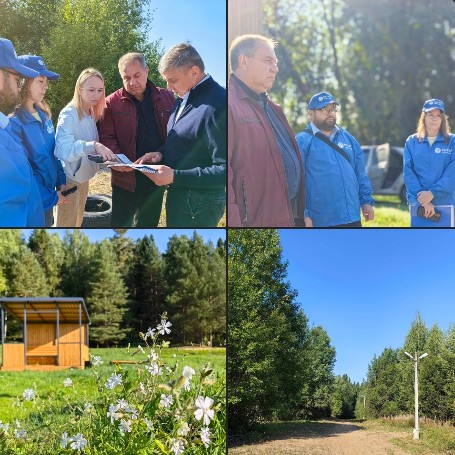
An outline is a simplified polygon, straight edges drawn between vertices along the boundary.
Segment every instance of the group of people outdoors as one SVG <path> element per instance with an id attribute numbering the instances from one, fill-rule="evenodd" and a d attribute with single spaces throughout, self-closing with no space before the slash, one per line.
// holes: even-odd
<path id="1" fill-rule="evenodd" d="M 230 46 L 229 59 L 231 70 L 228 87 L 228 226 L 233 227 L 362 227 L 361 213 L 366 223 L 375 217 L 373 191 L 365 169 L 364 152 L 355 137 L 337 124 L 338 103 L 330 93 L 323 91 L 312 96 L 308 104 L 308 126 L 297 134 L 293 132 L 280 106 L 273 102 L 268 95 L 278 72 L 278 63 L 275 52 L 276 41 L 265 36 L 248 34 L 235 38 Z M 409 204 L 423 207 L 424 218 L 432 218 L 438 205 L 455 206 L 455 135 L 451 134 L 443 100 L 431 99 L 424 103 L 416 132 L 406 140 L 404 151 L 404 179 Z"/>
<path id="2" fill-rule="evenodd" d="M 167 227 L 216 227 L 224 213 L 226 201 L 226 91 L 205 71 L 204 62 L 195 48 L 187 43 L 175 45 L 161 57 L 158 69 L 168 88 L 156 87 L 148 78 L 149 70 L 143 53 L 131 52 L 119 57 L 118 68 L 124 86 L 106 97 L 103 74 L 95 68 L 86 68 L 80 74 L 75 84 L 73 99 L 59 113 L 55 131 L 50 108 L 44 99 L 50 82 L 60 79 L 57 73 L 49 70 L 41 56 L 33 55 L 18 56 L 11 41 L 0 37 L 0 227 L 81 227 L 91 180 L 99 170 L 100 163 L 118 164 L 111 168 L 112 200 L 111 227 L 157 227 L 160 219 L 165 187 L 167 191 L 165 210 Z M 148 172 L 143 172 L 134 167 L 121 165 L 120 153 L 132 163 L 146 166 Z"/>

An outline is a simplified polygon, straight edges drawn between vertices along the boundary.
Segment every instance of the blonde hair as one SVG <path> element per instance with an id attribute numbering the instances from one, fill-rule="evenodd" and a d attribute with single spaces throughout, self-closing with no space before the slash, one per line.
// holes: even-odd
<path id="1" fill-rule="evenodd" d="M 93 76 L 99 77 L 103 83 L 103 95 L 97 104 L 91 108 L 91 113 L 95 121 L 96 122 L 103 117 L 104 110 L 105 104 L 105 94 L 104 79 L 100 71 L 94 68 L 87 68 L 82 71 L 77 80 L 75 86 L 74 95 L 72 100 L 72 104 L 76 107 L 78 114 L 79 119 L 82 120 L 83 116 L 83 112 L 82 101 L 80 93 L 80 89 L 87 79 Z"/>
<path id="2" fill-rule="evenodd" d="M 448 117 L 443 111 L 439 110 L 441 114 L 442 118 L 441 127 L 440 125 L 439 133 L 443 135 L 445 139 L 445 143 L 449 143 L 449 136 L 451 132 L 450 126 L 448 122 Z M 416 132 L 417 138 L 421 141 L 428 135 L 425 126 L 425 119 L 427 112 L 422 112 L 417 123 Z"/>
<path id="3" fill-rule="evenodd" d="M 26 78 L 26 81 L 20 92 L 20 102 L 16 109 L 16 112 L 20 108 L 27 110 L 26 107 L 26 103 L 30 95 L 30 87 L 34 80 L 34 78 Z M 46 114 L 46 120 L 51 119 L 51 111 L 50 107 L 44 99 L 40 102 L 33 103 L 40 109 Z M 23 119 L 21 113 L 18 111 L 18 115 Z"/>

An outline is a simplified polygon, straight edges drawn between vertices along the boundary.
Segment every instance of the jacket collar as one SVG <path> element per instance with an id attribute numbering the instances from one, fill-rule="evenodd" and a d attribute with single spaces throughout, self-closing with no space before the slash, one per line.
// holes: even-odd
<path id="1" fill-rule="evenodd" d="M 264 92 L 259 94 L 250 88 L 234 74 L 231 72 L 230 83 L 233 82 L 235 87 L 239 89 L 238 92 L 238 96 L 242 98 L 249 98 L 253 99 L 258 102 L 262 101 L 263 102 L 269 99 L 267 92 Z"/>
<path id="2" fill-rule="evenodd" d="M 28 110 L 24 108 L 20 108 L 17 113 L 17 114 L 20 118 L 24 124 L 29 124 L 34 122 L 38 122 L 38 121 Z M 44 112 L 35 105 L 34 106 L 38 113 L 42 121 L 43 126 L 46 122 L 46 116 Z"/>

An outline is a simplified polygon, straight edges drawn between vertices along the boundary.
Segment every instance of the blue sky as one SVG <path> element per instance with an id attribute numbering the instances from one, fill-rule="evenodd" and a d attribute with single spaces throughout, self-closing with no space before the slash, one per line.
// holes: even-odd
<path id="1" fill-rule="evenodd" d="M 152 42 L 161 36 L 165 51 L 174 45 L 188 40 L 197 49 L 203 60 L 207 71 L 221 86 L 226 86 L 226 0 L 150 0 L 151 8 L 155 10 L 153 18 L 152 28 L 149 37 Z"/>
<path id="2" fill-rule="evenodd" d="M 136 240 L 145 236 L 153 235 L 155 243 L 161 253 L 165 252 L 169 238 L 174 235 L 180 236 L 182 235 L 193 236 L 194 229 L 129 229 L 126 234 L 126 236 Z M 224 241 L 226 237 L 225 230 L 223 229 L 200 229 L 195 231 L 207 242 L 211 240 L 215 246 L 217 241 L 220 237 Z M 110 229 L 81 229 L 82 232 L 87 235 L 92 242 L 96 241 L 100 241 L 106 238 L 113 237 L 116 233 Z M 66 233 L 66 229 L 48 229 L 48 233 L 58 233 L 62 239 Z M 28 229 L 21 230 L 27 240 L 32 230 Z M 73 229 L 69 229 L 69 231 L 73 231 Z"/>
<path id="3" fill-rule="evenodd" d="M 455 232 L 451 230 L 433 230 L 365 229 L 361 230 L 281 230 L 280 235 L 283 248 L 283 258 L 289 261 L 288 278 L 293 288 L 300 292 L 297 299 L 309 319 L 310 325 L 322 325 L 328 333 L 337 352 L 335 374 L 348 374 L 351 380 L 359 382 L 366 376 L 367 368 L 374 354 L 378 355 L 387 347 L 398 348 L 402 346 L 405 337 L 418 310 L 429 328 L 436 322 L 444 332 L 455 322 Z"/>

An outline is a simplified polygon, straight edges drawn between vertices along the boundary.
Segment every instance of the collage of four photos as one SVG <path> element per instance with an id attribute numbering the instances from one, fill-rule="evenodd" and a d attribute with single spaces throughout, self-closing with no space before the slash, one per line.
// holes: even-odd
<path id="1" fill-rule="evenodd" d="M 0 4 L 0 315 L 1 325 L 0 404 L 0 455 L 90 454 L 103 455 L 258 454 L 361 455 L 450 454 L 455 451 L 455 324 L 453 270 L 455 212 L 455 135 L 451 131 L 455 100 L 455 2 L 451 0 L 176 0 L 172 3 L 153 0 L 9 0 Z"/>

